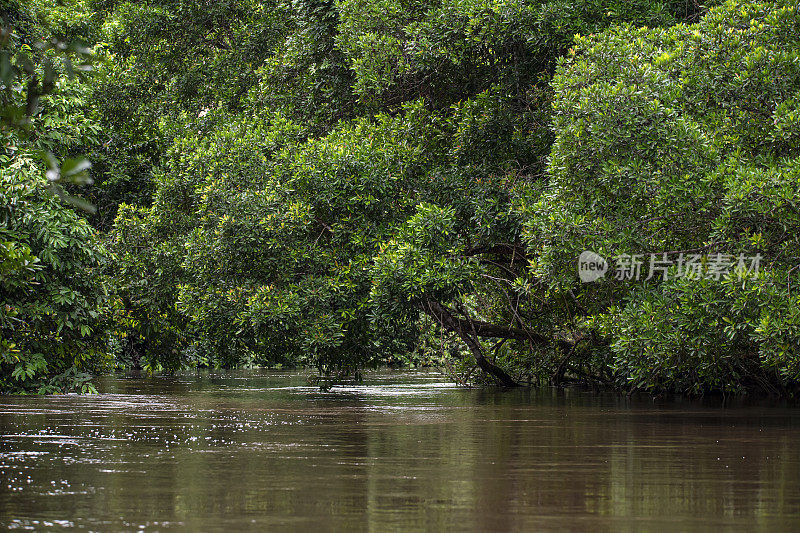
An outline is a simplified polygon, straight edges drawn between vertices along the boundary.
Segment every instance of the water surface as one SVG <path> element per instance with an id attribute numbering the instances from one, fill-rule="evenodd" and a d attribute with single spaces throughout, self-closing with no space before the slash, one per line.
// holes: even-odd
<path id="1" fill-rule="evenodd" d="M 485 531 L 527 530 L 623 531 L 706 530 L 800 531 L 800 410 L 786 406 L 740 405 L 724 408 L 717 402 L 636 400 L 569 390 L 503 391 L 458 389 L 436 374 L 408 372 L 367 374 L 365 383 L 322 393 L 297 373 L 250 372 L 225 374 L 103 380 L 98 396 L 0 397 L 0 525 L 3 529 L 120 531 L 411 530 L 451 529 Z"/>

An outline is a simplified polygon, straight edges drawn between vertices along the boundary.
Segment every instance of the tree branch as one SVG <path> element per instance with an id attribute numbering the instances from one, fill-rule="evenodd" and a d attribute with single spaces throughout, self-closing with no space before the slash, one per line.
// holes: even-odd
<path id="1" fill-rule="evenodd" d="M 494 336 L 504 338 L 516 338 L 503 335 L 493 335 L 489 333 L 499 333 L 509 328 L 503 328 L 479 321 L 466 320 L 455 317 L 450 309 L 435 301 L 428 300 L 420 305 L 421 309 L 435 320 L 443 327 L 458 334 L 468 347 L 474 356 L 479 367 L 501 384 L 508 387 L 515 387 L 520 386 L 510 375 L 487 359 L 480 343 L 475 337 L 479 336 Z M 479 331 L 483 333 L 479 335 Z"/>

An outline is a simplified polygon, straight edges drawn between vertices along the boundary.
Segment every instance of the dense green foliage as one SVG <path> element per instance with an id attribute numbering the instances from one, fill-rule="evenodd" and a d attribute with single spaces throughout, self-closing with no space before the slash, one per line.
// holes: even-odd
<path id="1" fill-rule="evenodd" d="M 427 1 L 361 0 L 276 2 L 98 1 L 72 4 L 60 38 L 95 41 L 96 70 L 89 82 L 64 82 L 48 97 L 62 106 L 37 128 L 59 133 L 46 148 L 61 158 L 85 152 L 93 162 L 95 214 L 87 218 L 104 235 L 100 241 L 70 206 L 44 197 L 33 175 L 45 169 L 32 163 L 25 175 L 8 158 L 8 212 L 4 281 L 23 303 L 36 301 L 23 284 L 58 290 L 58 267 L 81 273 L 64 284 L 81 297 L 70 327 L 85 334 L 86 347 L 63 344 L 65 353 L 91 359 L 103 337 L 118 366 L 143 366 L 151 371 L 199 366 L 308 365 L 337 376 L 389 362 L 441 363 L 460 381 L 491 380 L 504 384 L 581 382 L 655 391 L 793 391 L 800 381 L 798 274 L 798 151 L 800 140 L 799 16 L 789 2 L 730 2 L 707 9 L 669 1 Z M 713 276 L 705 259 L 695 280 L 676 274 L 638 280 L 606 278 L 587 284 L 578 279 L 578 256 L 587 249 L 610 259 L 624 254 L 760 258 L 760 271 Z M 52 262 L 49 245 L 28 215 L 38 209 L 53 215 L 34 218 L 46 234 L 71 239 L 69 258 Z M 21 343 L 21 327 L 4 326 L 4 344 L 48 362 L 57 357 Z M 44 332 L 43 311 L 31 308 L 27 327 Z"/>
<path id="2" fill-rule="evenodd" d="M 57 10 L 47 10 L 51 18 L 41 17 L 42 5 L 5 4 L 0 65 L 2 117 L 0 168 L 0 359 L 0 392 L 13 391 L 61 392 L 67 390 L 92 391 L 89 372 L 96 372 L 108 366 L 104 314 L 109 310 L 107 286 L 103 270 L 107 255 L 97 234 L 71 206 L 85 207 L 87 203 L 68 194 L 63 187 L 87 182 L 88 161 L 70 157 L 79 146 L 98 142 L 100 127 L 87 115 L 87 87 L 74 77 L 82 65 L 83 47 L 63 40 Z"/>
<path id="3" fill-rule="evenodd" d="M 531 249 L 537 251 L 537 272 L 554 287 L 573 287 L 590 316 L 586 326 L 598 328 L 611 342 L 612 368 L 632 386 L 647 388 L 677 388 L 694 392 L 708 388 L 735 390 L 748 385 L 769 388 L 799 381 L 799 297 L 790 290 L 800 256 L 798 214 L 800 123 L 797 108 L 800 91 L 800 21 L 792 4 L 730 4 L 707 15 L 699 24 L 652 31 L 623 27 L 577 43 L 580 50 L 565 60 L 553 84 L 556 96 L 553 126 L 557 133 L 550 160 L 550 183 L 533 206 L 526 224 Z M 759 274 L 743 277 L 707 276 L 703 279 L 674 278 L 662 283 L 589 286 L 580 290 L 564 275 L 576 255 L 587 248 L 608 255 L 679 251 L 763 257 Z"/>
<path id="4" fill-rule="evenodd" d="M 284 46 L 265 62 L 264 74 L 245 105 L 254 116 L 238 113 L 222 100 L 182 122 L 183 128 L 161 162 L 153 205 L 145 210 L 123 207 L 112 235 L 124 273 L 121 294 L 138 342 L 166 342 L 145 355 L 151 368 L 175 367 L 200 361 L 228 365 L 244 360 L 317 364 L 322 371 L 349 370 L 412 350 L 418 337 L 421 306 L 429 299 L 447 302 L 481 300 L 483 315 L 505 322 L 512 311 L 507 308 L 506 277 L 524 277 L 526 264 L 521 258 L 499 271 L 481 257 L 497 243 L 522 253 L 521 223 L 510 202 L 520 184 L 540 180 L 552 136 L 548 128 L 550 92 L 547 86 L 557 55 L 577 29 L 599 30 L 613 22 L 612 11 L 627 19 L 668 24 L 677 21 L 664 4 L 600 4 L 585 12 L 585 20 L 573 21 L 561 5 L 498 5 L 478 3 L 410 6 L 350 3 L 295 6 L 296 24 Z M 387 48 L 373 46 L 373 36 L 393 35 Z M 399 49 L 415 50 L 407 62 L 393 53 Z"/>

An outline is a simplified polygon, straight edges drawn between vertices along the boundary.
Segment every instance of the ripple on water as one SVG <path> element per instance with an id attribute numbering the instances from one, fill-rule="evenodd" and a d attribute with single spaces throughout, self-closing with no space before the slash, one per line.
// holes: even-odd
<path id="1" fill-rule="evenodd" d="M 520 393 L 462 389 L 433 376 L 389 374 L 322 392 L 298 374 L 217 375 L 175 379 L 106 380 L 100 396 L 0 398 L 0 529 L 46 530 L 64 528 L 99 531 L 184 529 L 210 531 L 297 529 L 395 529 L 561 530 L 585 526 L 601 531 L 640 529 L 690 529 L 678 526 L 699 524 L 698 529 L 800 530 L 800 412 L 785 410 L 734 411 L 671 405 L 665 407 L 563 391 Z"/>

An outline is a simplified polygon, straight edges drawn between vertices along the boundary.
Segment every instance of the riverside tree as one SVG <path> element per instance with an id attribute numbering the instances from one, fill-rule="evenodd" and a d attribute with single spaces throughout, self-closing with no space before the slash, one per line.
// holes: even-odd
<path id="1" fill-rule="evenodd" d="M 339 376 L 391 361 L 414 359 L 432 348 L 457 379 L 513 385 L 578 382 L 657 392 L 758 391 L 789 394 L 798 384 L 798 110 L 798 15 L 790 2 L 713 2 L 702 8 L 682 1 L 553 0 L 544 2 L 482 1 L 307 0 L 292 2 L 97 1 L 79 2 L 80 21 L 65 33 L 96 39 L 98 71 L 90 84 L 65 85 L 53 94 L 69 95 L 68 124 L 81 124 L 82 140 L 58 140 L 59 160 L 89 152 L 98 184 L 91 196 L 100 213 L 88 218 L 104 235 L 100 241 L 64 203 L 45 204 L 61 213 L 52 228 L 84 228 L 87 259 L 68 268 L 86 270 L 98 288 L 111 279 L 110 311 L 84 323 L 98 339 L 109 332 L 117 363 L 157 370 L 250 364 L 316 366 L 323 374 Z M 589 250 L 610 268 L 605 277 L 583 284 L 578 275 L 578 258 Z M 42 254 L 13 237 L 13 283 L 23 283 L 21 265 Z M 623 273 L 625 260 L 644 259 L 642 278 Z M 694 278 L 667 262 L 692 257 Z M 6 328 L 3 342 L 20 345 L 21 331 Z M 760 270 L 735 268 L 737 259 Z M 715 271 L 723 257 L 730 268 Z"/>
<path id="2" fill-rule="evenodd" d="M 577 17 L 568 4 L 433 3 L 415 6 L 386 3 L 299 4 L 285 46 L 266 62 L 259 82 L 244 105 L 256 119 L 219 108 L 184 120 L 185 129 L 159 171 L 155 205 L 147 209 L 122 208 L 112 235 L 125 274 L 123 288 L 141 338 L 152 338 L 149 331 L 169 331 L 169 346 L 153 351 L 153 367 L 203 363 L 233 365 L 243 357 L 263 361 L 313 363 L 325 372 L 357 369 L 411 349 L 419 339 L 421 314 L 459 339 L 451 344 L 457 354 L 461 348 L 492 378 L 510 386 L 535 367 L 539 379 L 549 368 L 541 363 L 573 350 L 580 334 L 563 326 L 572 309 L 560 299 L 530 294 L 532 284 L 528 251 L 522 239 L 523 221 L 514 203 L 520 194 L 546 183 L 545 160 L 553 138 L 548 126 L 552 92 L 548 85 L 558 54 L 566 49 L 577 31 L 599 31 L 619 20 L 665 26 L 691 15 L 660 2 L 582 4 Z M 503 370 L 492 357 L 499 356 L 514 370 Z"/>
<path id="3" fill-rule="evenodd" d="M 548 186 L 530 195 L 524 203 L 526 239 L 535 257 L 535 275 L 556 291 L 574 293 L 584 312 L 581 327 L 596 332 L 610 343 L 606 360 L 586 359 L 587 365 L 613 367 L 618 384 L 634 388 L 687 391 L 759 389 L 775 392 L 786 386 L 796 386 L 798 375 L 798 296 L 795 288 L 798 272 L 798 187 L 800 59 L 797 6 L 789 2 L 728 2 L 695 24 L 652 30 L 622 26 L 595 37 L 579 39 L 573 52 L 562 60 L 553 84 L 555 95 L 553 128 L 557 135 L 550 157 Z M 707 263 L 697 279 L 675 276 L 640 284 L 610 280 L 590 285 L 577 284 L 571 268 L 581 250 L 593 250 L 604 256 L 662 253 L 759 257 L 760 269 L 747 275 L 710 275 Z"/>
<path id="4" fill-rule="evenodd" d="M 105 315 L 108 310 L 107 285 L 102 269 L 107 256 L 98 235 L 74 209 L 92 207 L 64 189 L 88 181 L 88 161 L 75 155 L 79 148 L 99 142 L 100 127 L 88 116 L 87 87 L 75 76 L 82 68 L 87 51 L 76 43 L 63 41 L 72 22 L 80 21 L 80 11 L 43 10 L 43 6 L 5 2 L 0 28 L 0 108 L 2 112 L 0 132 L 0 331 L 0 392 L 60 392 L 70 390 L 91 391 L 90 373 L 106 369 L 109 360 L 105 344 Z"/>

